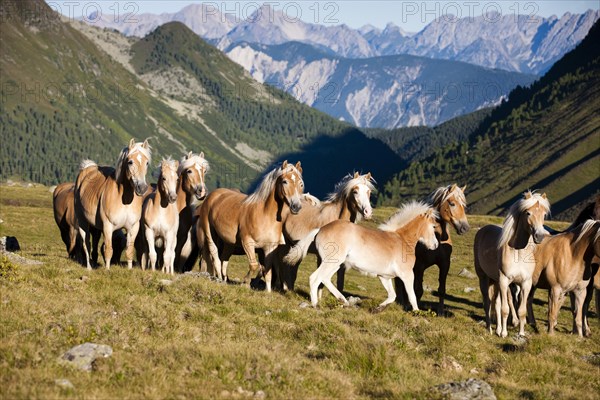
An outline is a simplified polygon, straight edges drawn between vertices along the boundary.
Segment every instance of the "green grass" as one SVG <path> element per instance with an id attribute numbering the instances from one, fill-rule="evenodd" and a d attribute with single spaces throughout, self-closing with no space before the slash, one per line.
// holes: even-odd
<path id="1" fill-rule="evenodd" d="M 315 268 L 315 257 L 308 257 L 300 268 L 296 293 L 267 293 L 190 276 L 179 276 L 170 287 L 159 284 L 167 275 L 123 268 L 88 271 L 68 259 L 52 217 L 51 195 L 46 187 L 29 188 L 0 186 L 0 236 L 11 235 L 18 237 L 23 256 L 43 261 L 44 265 L 24 266 L 0 260 L 0 399 L 45 398 L 208 398 L 243 397 L 238 388 L 248 392 L 264 391 L 266 398 L 428 398 L 427 387 L 474 376 L 490 383 L 499 398 L 594 398 L 600 390 L 599 364 L 584 359 L 600 349 L 599 324 L 595 317 L 590 323 L 595 336 L 584 340 L 570 334 L 571 318 L 565 307 L 560 314 L 558 332 L 553 336 L 531 332 L 526 345 L 489 335 L 484 327 L 479 290 L 465 294 L 465 287 L 478 288 L 477 280 L 456 276 L 463 267 L 473 272 L 471 244 L 477 228 L 488 223 L 501 223 L 500 217 L 470 216 L 471 230 L 465 237 L 454 236 L 455 246 L 448 284 L 447 317 L 441 318 L 428 313 L 410 314 L 394 304 L 376 315 L 370 311 L 387 296 L 379 280 L 350 272 L 347 276 L 346 292 L 364 299 L 358 308 L 342 308 L 326 290 L 319 309 L 299 308 L 300 303 L 308 301 L 308 276 Z M 59 364 L 57 358 L 72 346 L 88 341 L 110 345 L 115 350 L 111 358 L 98 360 L 92 373 L 80 372 Z M 235 257 L 230 268 L 233 279 L 239 281 L 247 271 L 244 258 Z M 545 302 L 535 304 L 540 330 L 545 331 Z M 426 272 L 426 286 L 437 289 L 436 268 Z M 372 224 L 382 221 L 394 209 L 378 208 Z M 458 371 L 439 367 L 452 357 L 463 367 Z M 53 382 L 61 378 L 70 379 L 75 389 L 62 389 Z M 425 305 L 431 307 L 437 298 L 427 290 L 424 297 Z M 552 223 L 553 228 L 565 227 L 566 223 Z M 538 300 L 544 299 L 545 293 L 538 291 Z"/>

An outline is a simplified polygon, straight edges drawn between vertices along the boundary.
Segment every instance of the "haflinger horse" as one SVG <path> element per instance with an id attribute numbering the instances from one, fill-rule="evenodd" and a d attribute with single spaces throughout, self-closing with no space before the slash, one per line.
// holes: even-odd
<path id="1" fill-rule="evenodd" d="M 312 245 L 316 229 L 336 220 L 345 220 L 353 223 L 358 222 L 361 218 L 370 219 L 372 215 L 372 208 L 369 197 L 374 189 L 374 180 L 370 173 L 362 175 L 356 172 L 346 176 L 336 185 L 334 190 L 324 202 L 315 203 L 308 200 L 303 200 L 302 212 L 295 215 L 289 215 L 284 224 L 283 231 L 286 243 L 278 248 L 278 255 L 275 259 L 276 269 L 280 274 L 284 290 L 293 290 L 299 265 L 308 251 L 316 254 L 316 250 Z"/>
<path id="2" fill-rule="evenodd" d="M 111 258 L 113 254 L 112 235 L 114 231 L 124 228 L 127 232 L 127 243 L 126 256 L 129 270 L 133 267 L 134 241 L 139 230 L 143 198 L 149 187 L 145 177 L 151 157 L 151 150 L 147 140 L 142 143 L 137 143 L 132 138 L 129 145 L 123 149 L 119 156 L 116 167 L 111 173 L 109 168 L 99 167 L 96 163 L 90 160 L 84 160 L 81 164 L 75 187 L 75 205 L 76 213 L 79 223 L 79 232 L 81 236 L 88 270 L 91 268 L 87 239 L 91 226 L 103 231 L 106 269 L 110 269 Z"/>
<path id="3" fill-rule="evenodd" d="M 438 211 L 438 227 L 435 233 L 440 244 L 437 249 L 431 250 L 419 243 L 416 249 L 416 261 L 413 269 L 415 274 L 414 288 L 417 299 L 419 302 L 423 294 L 423 279 L 425 270 L 433 265 L 437 265 L 439 269 L 439 279 L 438 294 L 439 298 L 438 309 L 438 315 L 444 315 L 444 302 L 446 291 L 446 282 L 450 267 L 452 250 L 452 243 L 449 226 L 450 224 L 460 236 L 464 234 L 470 229 L 465 210 L 467 204 L 464 192 L 466 188 L 454 184 L 438 188 L 429 195 L 425 201 Z M 399 294 L 399 298 L 404 304 L 406 301 L 403 286 L 399 280 L 395 278 L 395 286 Z"/>
<path id="4" fill-rule="evenodd" d="M 544 227 L 544 220 L 550 211 L 550 204 L 545 194 L 534 193 L 528 190 L 520 199 L 511 206 L 500 230 L 493 226 L 489 228 L 485 226 L 481 228 L 475 237 L 474 251 L 475 259 L 475 269 L 480 277 L 480 285 L 488 327 L 490 326 L 490 303 L 495 300 L 498 323 L 496 334 L 503 337 L 508 336 L 507 325 L 510 307 L 509 298 L 509 285 L 514 282 L 520 289 L 519 294 L 520 298 L 518 314 L 519 320 L 519 335 L 525 335 L 525 322 L 527 298 L 533 282 L 533 274 L 535 267 L 535 248 L 549 233 Z M 482 280 L 482 276 L 495 280 L 497 275 L 497 282 L 500 299 L 490 299 L 490 290 L 486 286 L 487 280 Z M 496 249 L 496 258 L 484 254 L 491 249 Z"/>
<path id="5" fill-rule="evenodd" d="M 196 209 L 200 207 L 201 203 L 207 196 L 207 190 L 205 182 L 205 176 L 209 169 L 209 163 L 204 157 L 203 151 L 197 154 L 190 152 L 183 156 L 179 164 L 179 180 L 177 190 L 177 208 L 179 216 L 179 227 L 177 233 L 177 239 L 175 265 L 176 269 L 180 272 L 184 272 L 185 269 L 191 269 L 197 257 L 198 250 L 195 238 L 193 237 L 194 217 Z"/>
<path id="6" fill-rule="evenodd" d="M 74 260 L 80 263 L 86 262 L 81 241 L 78 231 L 78 224 L 75 212 L 74 195 L 75 183 L 69 182 L 58 184 L 53 193 L 53 206 L 55 221 L 60 230 L 62 239 L 65 244 L 69 257 Z M 113 233 L 113 241 L 115 250 L 112 260 L 113 263 L 119 262 L 121 254 L 125 247 L 125 237 L 120 229 Z M 92 242 L 96 245 L 92 250 L 91 258 L 93 263 L 97 263 L 98 250 L 97 245 L 100 238 L 101 232 L 95 228 L 91 228 Z"/>
<path id="7" fill-rule="evenodd" d="M 281 167 L 275 168 L 265 176 L 257 189 L 249 196 L 230 189 L 218 189 L 208 195 L 201 207 L 199 215 L 199 224 L 202 230 L 205 252 L 209 254 L 209 262 L 219 278 L 227 280 L 227 264 L 230 257 L 235 253 L 236 247 L 242 246 L 249 261 L 249 270 L 243 282 L 248 285 L 250 277 L 260 270 L 255 251 L 261 248 L 264 255 L 265 278 L 267 291 L 271 291 L 271 283 L 273 260 L 273 251 L 281 244 L 285 243 L 283 235 L 283 224 L 289 214 L 297 214 L 302 208 L 301 198 L 304 190 L 300 161 L 295 166 L 284 161 Z"/>
<path id="8" fill-rule="evenodd" d="M 319 267 L 310 277 L 310 292 L 312 305 L 317 307 L 319 286 L 322 282 L 337 299 L 348 305 L 346 298 L 331 282 L 331 278 L 343 263 L 346 268 L 353 268 L 363 273 L 379 277 L 389 297 L 379 305 L 379 310 L 396 300 L 392 279 L 398 277 L 403 281 L 413 310 L 419 310 L 413 288 L 415 255 L 415 248 L 418 242 L 423 243 L 428 249 L 435 250 L 439 244 L 435 234 L 438 214 L 429 204 L 414 202 L 405 205 L 385 223 L 377 229 L 369 228 L 341 220 L 335 221 L 321 228 L 316 235 L 315 243 L 320 261 Z"/>
<path id="9" fill-rule="evenodd" d="M 148 255 L 153 272 L 156 268 L 157 254 L 155 246 L 163 246 L 163 272 L 174 274 L 175 249 L 177 241 L 177 235 L 179 224 L 179 215 L 177 205 L 177 194 L 179 162 L 169 158 L 161 161 L 157 174 L 157 184 L 156 191 L 148 195 L 144 201 L 141 222 L 146 244 L 141 262 L 142 269 L 146 268 Z"/>
<path id="10" fill-rule="evenodd" d="M 567 292 L 571 292 L 575 295 L 573 332 L 580 336 L 589 335 L 588 327 L 583 320 L 583 307 L 588 286 L 592 277 L 592 259 L 600 256 L 600 221 L 594 220 L 588 220 L 571 231 L 565 232 L 546 238 L 535 250 L 535 269 L 533 275 L 533 284 L 538 288 L 548 289 L 548 333 L 553 334 L 557 321 L 557 317 Z"/>

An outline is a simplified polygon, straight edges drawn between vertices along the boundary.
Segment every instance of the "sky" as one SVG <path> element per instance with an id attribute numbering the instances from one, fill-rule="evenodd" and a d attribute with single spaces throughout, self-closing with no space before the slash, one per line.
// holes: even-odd
<path id="1" fill-rule="evenodd" d="M 368 24 L 383 29 L 388 22 L 392 22 L 409 32 L 417 32 L 440 15 L 452 14 L 458 17 L 475 17 L 496 11 L 503 15 L 511 15 L 522 14 L 534 17 L 562 16 L 565 12 L 582 13 L 589 9 L 600 9 L 600 0 L 586 1 L 577 0 L 571 1 L 548 0 L 542 1 L 486 1 L 465 0 L 451 1 L 397 1 L 393 0 L 381 1 L 357 1 L 353 0 L 333 1 L 297 1 L 275 0 L 268 2 L 276 11 L 281 10 L 292 20 L 300 19 L 306 22 L 328 25 L 345 24 L 355 29 Z M 45 0 L 49 5 L 63 14 L 77 18 L 88 15 L 98 7 L 103 14 L 129 14 L 133 16 L 140 13 L 175 13 L 191 3 L 201 3 L 201 1 L 185 0 L 167 1 L 163 0 Z M 234 15 L 239 19 L 247 19 L 264 1 L 216 1 L 207 1 L 220 12 Z"/>

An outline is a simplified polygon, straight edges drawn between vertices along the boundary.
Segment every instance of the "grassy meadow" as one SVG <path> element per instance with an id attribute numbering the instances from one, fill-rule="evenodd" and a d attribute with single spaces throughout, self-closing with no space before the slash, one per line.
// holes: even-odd
<path id="1" fill-rule="evenodd" d="M 552 398 L 597 398 L 600 388 L 600 327 L 594 312 L 590 323 L 594 335 L 586 340 L 570 334 L 571 318 L 567 300 L 559 318 L 558 332 L 553 336 L 546 335 L 546 292 L 538 291 L 535 309 L 541 334 L 529 328 L 527 341 L 516 340 L 514 327 L 505 340 L 489 334 L 485 328 L 477 279 L 457 276 L 464 267 L 473 273 L 472 243 L 477 228 L 489 223 L 501 223 L 501 218 L 470 216 L 471 231 L 463 237 L 454 234 L 455 248 L 448 283 L 447 316 L 438 318 L 430 312 L 408 313 L 395 303 L 380 313 L 370 312 L 387 296 L 379 280 L 350 272 L 346 278 L 346 293 L 364 299 L 358 307 L 342 308 L 326 290 L 319 309 L 299 307 L 308 300 L 308 277 L 315 267 L 315 257 L 309 256 L 300 268 L 296 293 L 267 293 L 191 275 L 178 276 L 170 286 L 160 284 L 168 275 L 120 267 L 88 271 L 68 259 L 52 215 L 51 194 L 47 187 L 0 186 L 0 236 L 16 236 L 21 244 L 21 256 L 41 261 L 44 265 L 20 265 L 0 260 L 0 399 L 127 398 L 265 398 L 269 399 L 332 398 L 431 398 L 430 386 L 474 377 L 487 381 L 499 398 L 547 399 Z M 96 361 L 93 372 L 81 372 L 60 364 L 57 359 L 68 349 L 87 341 L 112 346 L 113 356 Z M 433 266 L 426 275 L 425 307 L 431 307 L 436 299 L 431 290 L 437 288 L 437 269 Z M 247 270 L 244 258 L 234 257 L 229 274 L 239 282 Z M 383 221 L 394 209 L 377 208 L 373 224 Z M 75 388 L 63 389 L 54 382 L 65 377 Z M 551 227 L 562 228 L 566 223 L 550 222 Z"/>

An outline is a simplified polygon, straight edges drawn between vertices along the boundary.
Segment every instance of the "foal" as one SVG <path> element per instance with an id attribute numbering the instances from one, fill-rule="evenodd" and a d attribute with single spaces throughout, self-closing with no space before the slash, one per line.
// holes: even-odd
<path id="1" fill-rule="evenodd" d="M 316 235 L 315 242 L 321 262 L 318 268 L 310 277 L 310 290 L 312 306 L 317 306 L 319 285 L 323 283 L 333 295 L 347 305 L 347 301 L 343 295 L 331 282 L 331 277 L 339 269 L 341 264 L 367 274 L 378 276 L 389 296 L 378 308 L 382 308 L 395 301 L 396 297 L 392 281 L 397 276 L 403 281 L 413 310 L 419 310 L 413 287 L 413 267 L 415 260 L 415 248 L 418 242 L 423 243 L 428 249 L 435 250 L 439 244 L 435 234 L 437 212 L 427 204 L 413 202 L 404 206 L 384 224 L 380 225 L 378 229 L 368 228 L 346 221 L 335 221 L 321 228 Z"/>
<path id="2" fill-rule="evenodd" d="M 140 266 L 145 270 L 148 254 L 152 270 L 156 269 L 157 255 L 155 245 L 162 245 L 163 249 L 163 272 L 174 274 L 175 247 L 177 242 L 177 233 L 179 225 L 179 216 L 176 202 L 177 198 L 177 190 L 179 161 L 169 159 L 162 159 L 158 172 L 158 181 L 156 191 L 147 196 L 144 202 L 142 214 L 143 227 L 146 244 Z"/>

